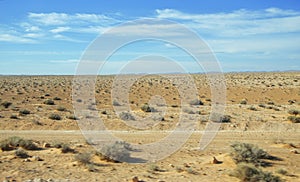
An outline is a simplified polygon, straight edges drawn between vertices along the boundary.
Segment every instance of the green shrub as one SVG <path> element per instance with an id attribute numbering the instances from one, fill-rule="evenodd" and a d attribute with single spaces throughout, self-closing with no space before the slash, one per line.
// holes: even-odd
<path id="1" fill-rule="evenodd" d="M 56 120 L 61 120 L 62 119 L 60 115 L 56 114 L 51 114 L 49 117 L 49 119 Z"/>
<path id="2" fill-rule="evenodd" d="M 89 153 L 82 153 L 75 155 L 75 160 L 81 163 L 87 165 L 85 164 L 90 164 L 91 162 L 92 155 Z"/>
<path id="3" fill-rule="evenodd" d="M 267 159 L 271 157 L 270 156 L 268 153 L 254 145 L 253 144 L 243 143 L 236 142 L 230 146 L 232 151 L 231 150 L 231 155 L 233 159 L 236 163 L 246 162 L 247 163 L 252 163 L 256 165 L 262 165 L 263 163 L 263 159 Z"/>
<path id="4" fill-rule="evenodd" d="M 49 99 L 45 101 L 44 100 L 44 104 L 49 105 L 55 105 L 55 102 L 53 100 Z"/>
<path id="5" fill-rule="evenodd" d="M 29 157 L 28 153 L 22 149 L 17 149 L 15 152 L 15 156 L 19 157 L 20 158 L 25 158 Z"/>
<path id="6" fill-rule="evenodd" d="M 272 173 L 266 172 L 263 171 L 251 164 L 243 163 L 239 163 L 236 168 L 230 175 L 240 179 L 241 181 L 248 182 L 279 182 L 283 181 L 277 176 L 274 176 Z"/>
<path id="7" fill-rule="evenodd" d="M 131 149 L 130 144 L 123 142 L 118 141 L 114 143 L 109 145 L 104 146 L 101 150 L 96 152 L 96 155 L 100 157 L 103 160 L 117 162 L 122 162 L 128 160 L 130 157 L 130 152 L 129 152 Z"/>

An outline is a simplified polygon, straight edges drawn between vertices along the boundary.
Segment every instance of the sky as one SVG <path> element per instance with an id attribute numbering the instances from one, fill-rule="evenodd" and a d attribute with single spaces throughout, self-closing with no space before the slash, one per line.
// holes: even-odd
<path id="1" fill-rule="evenodd" d="M 185 50 L 196 49 L 201 51 L 202 47 L 187 35 L 183 35 L 180 27 L 183 26 L 198 35 L 201 40 L 205 43 L 219 65 L 221 70 L 225 72 L 256 71 L 275 71 L 300 70 L 300 0 L 287 0 L 283 1 L 275 0 L 253 0 L 249 1 L 235 0 L 213 0 L 209 1 L 189 0 L 185 1 L 179 0 L 154 0 L 150 1 L 130 0 L 125 1 L 119 0 L 92 0 L 88 1 L 78 0 L 29 0 L 25 2 L 18 0 L 0 0 L 0 75 L 73 75 L 77 73 L 79 63 L 84 59 L 87 51 L 97 39 L 109 47 L 115 41 L 119 41 L 121 36 L 155 36 L 161 40 L 143 40 L 129 43 L 119 48 L 105 60 L 97 60 L 105 62 L 98 74 L 119 74 L 127 66 L 134 66 L 135 70 L 147 71 L 151 65 L 156 72 L 164 71 L 168 64 L 164 64 L 166 59 L 172 60 L 186 72 L 195 73 L 205 71 L 205 66 L 195 64 L 195 57 Z M 155 25 L 150 23 L 134 24 L 126 27 L 120 28 L 124 23 L 146 18 L 150 18 L 175 22 L 172 26 L 159 22 Z M 169 39 L 175 40 L 184 39 L 184 44 L 177 45 Z M 206 63 L 210 61 L 206 56 L 202 56 L 200 62 Z M 113 40 L 106 39 L 101 41 L 101 37 L 110 34 Z M 98 54 L 102 54 L 104 48 L 99 47 Z M 177 72 L 170 66 L 169 71 Z M 138 61 L 138 64 L 128 64 L 132 62 Z"/>

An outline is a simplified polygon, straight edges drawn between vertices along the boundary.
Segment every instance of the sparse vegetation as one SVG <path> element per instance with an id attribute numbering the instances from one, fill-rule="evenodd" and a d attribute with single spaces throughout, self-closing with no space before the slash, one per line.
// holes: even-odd
<path id="1" fill-rule="evenodd" d="M 247 109 L 254 111 L 257 111 L 257 108 L 253 107 L 255 106 L 251 106 Z"/>
<path id="2" fill-rule="evenodd" d="M 277 176 L 275 176 L 271 173 L 262 171 L 262 170 L 256 167 L 252 164 L 246 163 L 239 163 L 236 168 L 230 175 L 238 178 L 242 181 L 247 182 L 255 182 L 259 181 L 264 182 L 281 182 L 282 180 Z"/>
<path id="3" fill-rule="evenodd" d="M 21 110 L 19 112 L 20 115 L 26 115 L 30 114 L 30 111 L 25 109 Z"/>
<path id="4" fill-rule="evenodd" d="M 131 120 L 135 120 L 134 116 L 130 113 L 128 112 L 123 112 L 119 114 L 120 119 L 124 120 L 125 121 Z"/>
<path id="5" fill-rule="evenodd" d="M 62 119 L 60 115 L 56 114 L 54 114 L 52 113 L 49 117 L 49 119 L 56 120 L 61 120 Z"/>
<path id="6" fill-rule="evenodd" d="M 130 152 L 131 148 L 129 144 L 125 142 L 116 141 L 115 143 L 108 145 L 104 146 L 101 150 L 97 151 L 96 154 L 98 156 L 103 160 L 117 162 L 122 162 L 128 160 L 130 157 Z"/>
<path id="7" fill-rule="evenodd" d="M 289 114 L 297 116 L 300 112 L 300 111 L 295 109 L 292 109 L 288 111 Z"/>
<path id="8" fill-rule="evenodd" d="M 193 105 L 204 105 L 204 104 L 201 100 L 197 99 L 190 101 L 190 103 L 188 104 Z"/>
<path id="9" fill-rule="evenodd" d="M 246 105 L 247 103 L 247 99 L 246 101 L 245 99 L 241 101 L 240 104 Z"/>
<path id="10" fill-rule="evenodd" d="M 147 112 L 156 112 L 156 109 L 152 107 L 150 107 L 146 102 L 141 108 L 142 111 Z"/>
<path id="11" fill-rule="evenodd" d="M 74 149 L 70 148 L 71 147 L 67 144 L 62 144 L 61 147 L 61 152 L 64 153 L 73 153 L 74 151 Z"/>
<path id="12" fill-rule="evenodd" d="M 91 159 L 92 157 L 91 153 L 78 153 L 80 154 L 76 154 L 74 158 L 75 158 L 75 160 L 81 163 L 86 165 L 91 163 Z"/>
<path id="13" fill-rule="evenodd" d="M 264 164 L 264 163 L 263 159 L 267 159 L 271 157 L 270 156 L 268 153 L 254 145 L 253 144 L 243 143 L 236 142 L 231 145 L 231 155 L 234 161 L 237 163 L 245 162 L 246 163 L 252 163 L 255 165 L 260 165 Z"/>
<path id="14" fill-rule="evenodd" d="M 45 101 L 44 100 L 44 104 L 49 105 L 55 105 L 55 102 L 53 100 L 49 99 Z"/>
<path id="15" fill-rule="evenodd" d="M 292 122 L 293 123 L 300 123 L 300 117 L 294 116 L 288 116 L 288 120 Z"/>
<path id="16" fill-rule="evenodd" d="M 5 101 L 0 104 L 5 108 L 7 108 L 12 105 L 12 103 L 7 101 Z"/>
<path id="17" fill-rule="evenodd" d="M 28 154 L 25 150 L 21 149 L 17 149 L 15 152 L 15 156 L 19 157 L 20 158 L 26 158 L 30 156 Z"/>
<path id="18" fill-rule="evenodd" d="M 10 117 L 10 119 L 19 119 L 17 115 L 16 114 L 12 114 Z"/>
<path id="19" fill-rule="evenodd" d="M 35 150 L 39 149 L 35 143 L 33 141 L 24 139 L 16 136 L 14 136 L 9 138 L 8 138 L 0 142 L 1 149 L 5 151 L 14 149 L 20 147 L 21 147 L 28 150 Z"/>
<path id="20" fill-rule="evenodd" d="M 64 112 L 62 111 L 67 111 L 67 109 L 65 108 L 66 107 L 60 106 L 56 109 L 59 111 Z"/>

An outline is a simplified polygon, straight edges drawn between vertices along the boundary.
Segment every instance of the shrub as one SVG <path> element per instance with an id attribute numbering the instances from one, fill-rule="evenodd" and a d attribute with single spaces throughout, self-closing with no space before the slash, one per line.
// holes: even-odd
<path id="1" fill-rule="evenodd" d="M 156 110 L 152 107 L 150 107 L 146 102 L 141 108 L 142 111 L 147 112 L 156 112 Z"/>
<path id="2" fill-rule="evenodd" d="M 257 110 L 254 106 L 250 106 L 248 109 L 253 111 L 257 111 Z"/>
<path id="3" fill-rule="evenodd" d="M 247 99 L 246 101 L 245 99 L 241 101 L 240 104 L 246 105 L 247 103 Z"/>
<path id="4" fill-rule="evenodd" d="M 284 169 L 279 169 L 275 172 L 282 175 L 287 175 L 288 173 L 288 171 Z"/>
<path id="5" fill-rule="evenodd" d="M 262 159 L 266 159 L 270 158 L 270 155 L 268 153 L 254 145 L 253 144 L 243 143 L 236 142 L 230 146 L 232 150 L 231 155 L 233 159 L 236 163 L 246 162 L 247 163 L 252 163 L 256 165 L 260 165 L 264 163 L 263 162 Z"/>
<path id="6" fill-rule="evenodd" d="M 75 160 L 83 164 L 89 164 L 92 162 L 90 161 L 92 156 L 90 153 L 81 153 L 76 155 L 75 156 Z"/>
<path id="7" fill-rule="evenodd" d="M 190 101 L 190 103 L 188 104 L 193 105 L 204 105 L 204 104 L 201 100 L 197 99 Z"/>
<path id="8" fill-rule="evenodd" d="M 4 102 L 0 104 L 5 107 L 6 108 L 7 108 L 12 105 L 12 103 L 7 101 Z"/>
<path id="9" fill-rule="evenodd" d="M 26 115 L 30 114 L 30 111 L 25 109 L 21 110 L 19 112 L 20 115 Z"/>
<path id="10" fill-rule="evenodd" d="M 13 113 L 10 117 L 10 119 L 18 119 L 18 116 L 14 114 Z"/>
<path id="11" fill-rule="evenodd" d="M 255 167 L 254 165 L 245 163 L 239 163 L 236 168 L 230 175 L 238 178 L 242 181 L 247 182 L 255 182 L 259 181 L 264 182 L 279 182 L 283 181 L 277 176 L 275 176 L 271 173 L 267 172 L 265 172 Z"/>
<path id="12" fill-rule="evenodd" d="M 122 162 L 127 160 L 130 158 L 130 154 L 129 150 L 131 150 L 130 144 L 123 142 L 118 141 L 114 143 L 109 145 L 104 146 L 100 151 L 97 151 L 96 155 L 97 155 L 103 160 L 117 162 Z"/>
<path id="13" fill-rule="evenodd" d="M 55 105 L 55 102 L 53 100 L 49 99 L 45 101 L 44 100 L 44 104 L 49 105 Z"/>
<path id="14" fill-rule="evenodd" d="M 152 173 L 155 172 L 160 171 L 159 167 L 158 166 L 154 164 L 150 164 L 148 167 L 148 171 Z"/>
<path id="15" fill-rule="evenodd" d="M 54 97 L 53 100 L 60 100 L 62 99 L 58 97 Z"/>
<path id="16" fill-rule="evenodd" d="M 2 141 L 1 144 L 1 149 L 3 146 L 4 151 L 6 149 L 13 149 L 19 147 L 21 147 L 28 150 L 37 150 L 38 148 L 34 143 L 33 141 L 20 138 L 21 137 L 14 136 L 9 138 L 8 138 Z"/>
<path id="17" fill-rule="evenodd" d="M 134 116 L 130 113 L 128 112 L 122 112 L 122 114 L 121 112 L 119 116 L 122 120 L 126 121 L 131 120 L 135 120 Z"/>
<path id="18" fill-rule="evenodd" d="M 263 108 L 267 107 L 263 104 L 259 104 L 258 106 L 262 108 Z"/>
<path id="19" fill-rule="evenodd" d="M 60 106 L 57 108 L 57 110 L 62 112 L 68 110 L 64 107 Z"/>
<path id="20" fill-rule="evenodd" d="M 15 156 L 19 157 L 20 158 L 25 158 L 29 157 L 28 153 L 22 149 L 19 149 L 15 151 Z"/>
<path id="21" fill-rule="evenodd" d="M 299 110 L 292 109 L 288 111 L 289 114 L 297 116 L 300 112 Z"/>
<path id="22" fill-rule="evenodd" d="M 114 100 L 113 102 L 113 106 L 121 106 L 121 105 L 118 101 Z"/>
<path id="23" fill-rule="evenodd" d="M 74 151 L 74 149 L 70 148 L 68 144 L 62 144 L 61 148 L 61 152 L 64 153 L 70 153 L 68 152 L 73 153 Z"/>
<path id="24" fill-rule="evenodd" d="M 227 115 L 222 115 L 218 113 L 213 113 L 211 117 L 211 120 L 214 122 L 228 123 L 231 122 L 231 116 Z"/>
<path id="25" fill-rule="evenodd" d="M 49 117 L 49 119 L 56 120 L 61 120 L 61 116 L 57 114 L 51 114 Z"/>
<path id="26" fill-rule="evenodd" d="M 78 120 L 78 118 L 74 115 L 70 115 L 66 117 L 69 119 L 74 120 Z"/>
<path id="27" fill-rule="evenodd" d="M 293 123 L 300 123 L 300 117 L 294 116 L 289 116 L 288 119 L 289 120 Z"/>

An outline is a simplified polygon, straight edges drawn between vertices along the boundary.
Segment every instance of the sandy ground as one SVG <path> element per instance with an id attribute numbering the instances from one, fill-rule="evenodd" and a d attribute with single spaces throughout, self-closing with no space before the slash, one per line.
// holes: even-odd
<path id="1" fill-rule="evenodd" d="M 143 164 L 119 163 L 105 162 L 95 155 L 92 157 L 93 171 L 89 171 L 88 167 L 77 162 L 74 158 L 75 154 L 87 152 L 95 153 L 95 148 L 88 144 L 89 138 L 83 136 L 79 129 L 82 123 L 92 115 L 79 116 L 78 120 L 74 120 L 74 109 L 72 103 L 72 76 L 0 76 L 0 103 L 9 102 L 13 103 L 8 107 L 0 106 L 0 139 L 3 140 L 11 136 L 17 136 L 34 140 L 40 147 L 45 143 L 61 142 L 69 144 L 75 151 L 74 153 L 61 153 L 61 149 L 42 147 L 42 150 L 34 151 L 27 151 L 30 156 L 37 156 L 43 160 L 38 162 L 32 157 L 27 160 L 15 157 L 14 151 L 1 151 L 0 156 L 0 179 L 23 181 L 37 179 L 64 181 L 132 181 L 133 176 L 137 176 L 140 180 L 147 181 L 240 181 L 228 174 L 237 166 L 229 155 L 230 151 L 230 144 L 235 141 L 240 141 L 254 144 L 282 160 L 271 161 L 272 166 L 263 168 L 264 171 L 269 171 L 287 181 L 300 181 L 299 151 L 300 153 L 300 124 L 289 121 L 289 109 L 300 110 L 300 73 L 236 73 L 226 74 L 226 103 L 225 114 L 230 116 L 230 122 L 221 124 L 220 129 L 213 141 L 203 150 L 199 150 L 199 142 L 208 123 L 212 105 L 210 88 L 204 75 L 191 75 L 196 83 L 199 98 L 205 105 L 188 105 L 186 110 L 179 112 L 183 106 L 178 89 L 170 80 L 157 76 L 146 76 L 134 82 L 128 95 L 129 105 L 135 117 L 147 117 L 158 114 L 158 118 L 163 117 L 163 120 L 154 120 L 144 129 L 137 129 L 120 119 L 115 111 L 116 107 L 122 107 L 122 98 L 119 106 L 114 106 L 111 94 L 114 82 L 114 76 L 102 76 L 97 79 L 95 90 L 95 102 L 85 104 L 85 109 L 91 113 L 97 113 L 97 118 L 102 120 L 107 130 L 111 130 L 116 137 L 138 146 L 158 142 L 169 134 L 176 127 L 181 115 L 184 119 L 195 121 L 195 127 L 186 143 L 180 148 L 164 159 Z M 146 113 L 139 109 L 157 95 L 164 99 L 164 104 L 151 104 L 158 111 L 154 113 Z M 99 132 L 95 135 L 90 135 L 96 138 L 106 138 L 105 134 Z M 61 119 L 55 120 L 48 118 L 52 114 L 58 114 Z M 212 164 L 213 156 L 223 162 L 220 164 Z M 280 168 L 289 172 L 285 175 L 276 173 Z M 54 100 L 54 105 L 45 104 L 45 100 Z M 30 114 L 20 114 L 24 109 L 29 110 Z M 175 143 L 180 140 L 180 136 L 173 138 Z M 139 154 L 132 152 L 132 158 Z M 153 170 L 155 165 L 159 170 Z M 168 151 L 167 144 L 164 149 Z M 241 103 L 246 100 L 246 104 Z"/>

